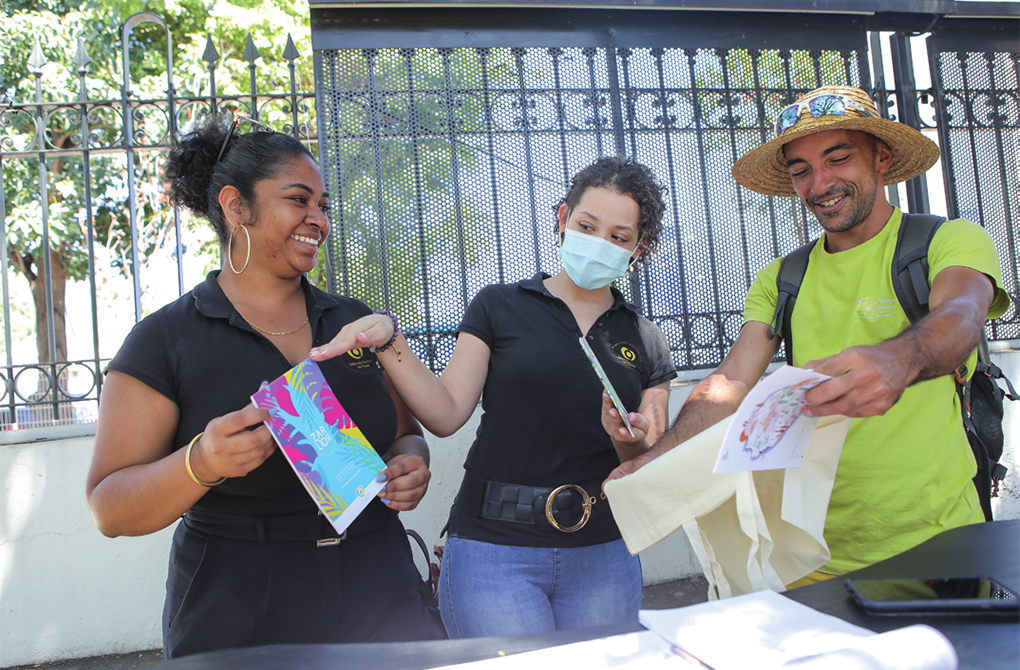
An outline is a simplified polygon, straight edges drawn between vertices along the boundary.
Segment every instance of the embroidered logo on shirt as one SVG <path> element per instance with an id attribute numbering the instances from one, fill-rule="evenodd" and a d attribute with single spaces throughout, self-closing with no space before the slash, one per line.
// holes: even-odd
<path id="1" fill-rule="evenodd" d="M 636 369 L 639 362 L 638 349 L 628 342 L 621 342 L 611 346 L 611 351 L 613 358 L 624 364 Z"/>
<path id="2" fill-rule="evenodd" d="M 352 371 L 364 374 L 369 374 L 374 373 L 378 369 L 376 356 L 366 349 L 361 348 L 353 349 L 338 358 L 344 366 Z"/>
<path id="3" fill-rule="evenodd" d="M 881 298 L 863 299 L 855 301 L 855 310 L 859 318 L 869 319 L 902 317 L 903 313 L 898 301 L 895 297 L 893 298 Z"/>

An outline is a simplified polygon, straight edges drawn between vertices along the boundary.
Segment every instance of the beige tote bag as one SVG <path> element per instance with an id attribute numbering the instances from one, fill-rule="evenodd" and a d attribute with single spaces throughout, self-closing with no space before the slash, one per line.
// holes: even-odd
<path id="1" fill-rule="evenodd" d="M 658 458 L 630 475 L 607 483 L 604 489 L 628 549 L 635 555 L 683 527 L 708 581 L 710 601 L 766 589 L 783 592 L 785 586 L 815 571 L 829 560 L 830 554 L 823 537 L 825 517 L 843 444 L 850 424 L 850 418 L 839 416 L 820 418 L 801 468 L 718 474 L 712 472 L 724 436 L 733 418 L 727 418 Z"/>

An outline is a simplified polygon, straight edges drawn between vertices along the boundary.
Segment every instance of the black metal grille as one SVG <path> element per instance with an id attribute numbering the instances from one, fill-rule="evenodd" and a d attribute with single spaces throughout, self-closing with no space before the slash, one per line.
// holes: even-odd
<path id="1" fill-rule="evenodd" d="M 660 254 L 651 266 L 621 283 L 625 295 L 663 328 L 680 369 L 715 367 L 739 331 L 744 295 L 758 269 L 815 235 L 801 206 L 791 199 L 766 198 L 737 187 L 729 172 L 735 159 L 771 135 L 770 120 L 799 93 L 824 84 L 868 85 L 860 75 L 864 55 L 856 51 L 806 51 L 686 48 L 544 47 L 455 48 L 338 49 L 316 51 L 324 170 L 334 203 L 332 250 L 335 290 L 399 313 L 417 354 L 437 372 L 445 366 L 453 347 L 453 333 L 469 300 L 484 284 L 522 280 L 539 270 L 558 271 L 552 207 L 564 193 L 569 177 L 600 155 L 624 153 L 650 166 L 669 189 L 669 205 Z"/>
<path id="2" fill-rule="evenodd" d="M 1013 298 L 1013 304 L 1003 317 L 988 323 L 986 330 L 990 340 L 1020 338 L 1020 317 L 1017 310 L 1020 293 L 1018 282 L 1017 227 L 1020 222 L 1020 86 L 1020 55 L 1015 51 L 997 51 L 981 52 L 941 50 L 939 40 L 929 40 L 929 47 L 938 103 L 938 128 L 947 186 L 947 198 L 950 216 L 965 218 L 984 226 L 994 239 L 999 253 L 1004 287 Z"/>
<path id="3" fill-rule="evenodd" d="M 173 69 L 166 73 L 166 97 L 148 98 L 133 90 L 129 69 L 124 74 L 120 99 L 88 98 L 111 82 L 86 84 L 90 60 L 82 42 L 74 58 L 81 94 L 78 100 L 53 101 L 43 100 L 42 62 L 28 64 L 35 75 L 35 91 L 4 91 L 0 93 L 30 100 L 25 102 L 5 101 L 0 110 L 0 288 L 4 301 L 0 324 L 3 347 L 0 368 L 0 431 L 91 423 L 96 421 L 104 367 L 120 343 L 109 343 L 109 333 L 118 327 L 101 318 L 98 303 L 115 299 L 102 284 L 120 272 L 132 275 L 134 320 L 162 306 L 146 293 L 145 284 L 176 283 L 179 295 L 185 291 L 183 265 L 204 263 L 197 245 L 186 247 L 180 211 L 165 207 L 157 176 L 161 153 L 168 147 L 171 134 L 210 113 L 243 112 L 301 140 L 316 153 L 314 91 L 298 91 L 296 73 L 298 52 L 291 42 L 283 54 L 291 86 L 260 93 L 256 84 L 257 59 L 262 58 L 252 41 L 241 57 L 248 62 L 248 92 L 223 96 L 216 84 L 218 54 L 210 37 L 203 57 L 209 80 L 198 82 L 196 95 L 179 94 L 173 83 Z M 34 324 L 49 344 L 32 362 L 16 359 L 12 349 L 16 333 L 11 326 L 24 324 L 25 318 L 12 318 L 8 277 L 9 249 L 17 252 L 19 239 L 32 235 L 10 227 L 8 218 L 17 206 L 37 202 L 39 217 L 29 227 L 41 240 L 33 255 L 44 260 L 34 273 L 37 290 L 46 294 Z M 84 323 L 67 320 L 65 338 L 56 334 L 65 332 L 64 301 L 54 299 L 75 276 L 89 283 L 90 318 Z M 149 279 L 151 254 L 158 248 L 173 248 L 177 276 Z M 147 13 L 135 15 L 122 32 L 121 63 L 130 64 L 130 27 L 154 22 L 167 29 L 160 18 Z M 72 338 L 91 342 L 91 357 L 69 361 L 67 343 Z M 166 54 L 173 53 L 171 36 L 166 33 Z M 244 90 L 226 77 L 227 89 Z M 11 184 L 25 184 L 20 194 Z M 17 202 L 7 199 L 14 191 Z"/>

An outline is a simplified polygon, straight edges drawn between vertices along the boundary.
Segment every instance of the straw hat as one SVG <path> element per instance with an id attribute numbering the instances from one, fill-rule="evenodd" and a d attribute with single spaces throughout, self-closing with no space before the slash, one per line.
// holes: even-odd
<path id="1" fill-rule="evenodd" d="M 802 109 L 796 122 L 777 137 L 742 156 L 733 166 L 732 173 L 737 182 L 751 190 L 768 195 L 796 196 L 782 149 L 784 145 L 795 139 L 819 131 L 845 129 L 866 132 L 884 141 L 892 150 L 892 162 L 883 182 L 887 185 L 898 183 L 923 174 L 935 163 L 939 156 L 938 146 L 918 131 L 904 124 L 882 118 L 870 96 L 861 89 L 845 86 L 824 86 L 798 97 L 798 102 L 826 94 L 840 95 L 852 100 L 874 114 L 874 118 L 863 114 L 852 106 L 848 106 L 843 114 L 814 117 L 807 108 Z"/>

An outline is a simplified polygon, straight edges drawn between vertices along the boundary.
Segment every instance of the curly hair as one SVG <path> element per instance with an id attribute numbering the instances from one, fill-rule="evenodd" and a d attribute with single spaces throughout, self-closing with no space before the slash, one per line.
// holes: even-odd
<path id="1" fill-rule="evenodd" d="M 216 232 L 222 247 L 227 244 L 229 233 L 218 198 L 223 187 L 228 185 L 236 187 L 242 198 L 254 213 L 256 184 L 275 175 L 281 165 L 289 163 L 300 156 L 312 157 L 308 149 L 298 140 L 288 134 L 259 131 L 240 134 L 235 132 L 228 138 L 232 120 L 228 115 L 209 118 L 185 134 L 173 138 L 163 168 L 163 180 L 170 202 L 188 209 L 197 215 L 208 220 Z"/>
<path id="2" fill-rule="evenodd" d="M 572 177 L 568 193 L 554 205 L 553 210 L 557 215 L 555 231 L 559 224 L 558 213 L 561 206 L 566 203 L 569 216 L 587 190 L 594 187 L 607 187 L 622 195 L 630 196 L 639 205 L 638 243 L 641 250 L 637 262 L 647 265 L 659 246 L 662 227 L 662 217 L 665 210 L 664 196 L 668 190 L 657 181 L 651 170 L 631 157 L 601 157 Z"/>

